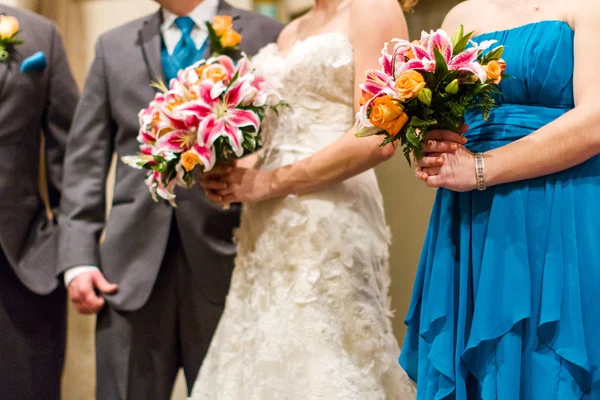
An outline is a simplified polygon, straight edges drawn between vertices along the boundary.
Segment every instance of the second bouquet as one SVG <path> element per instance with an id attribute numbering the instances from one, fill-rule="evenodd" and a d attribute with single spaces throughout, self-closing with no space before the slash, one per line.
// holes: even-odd
<path id="1" fill-rule="evenodd" d="M 461 26 L 451 39 L 443 30 L 423 34 L 419 41 L 394 40 L 393 53 L 389 53 L 387 43 L 384 48 L 380 60 L 381 69 L 367 71 L 366 81 L 362 86 L 361 108 L 357 116 L 359 130 L 356 136 L 385 135 L 382 146 L 400 140 L 405 156 L 410 165 L 412 155 L 419 160 L 422 156 L 422 137 L 425 132 L 432 129 L 440 129 L 458 132 L 466 110 L 479 106 L 486 120 L 495 103 L 494 94 L 500 93 L 498 85 L 504 76 L 505 64 L 501 59 L 503 46 L 493 47 L 495 40 L 476 43 L 471 40 L 472 32 L 465 35 Z"/>
<path id="2" fill-rule="evenodd" d="M 262 120 L 267 109 L 279 104 L 268 105 L 269 94 L 264 87 L 264 78 L 253 73 L 251 62 L 245 56 L 236 64 L 229 56 L 221 55 L 195 64 L 179 72 L 178 77 L 172 80 L 168 88 L 160 83 L 156 85 L 160 90 L 148 107 L 139 113 L 140 129 L 138 137 L 140 144 L 140 154 L 121 158 L 126 164 L 136 168 L 149 170 L 146 183 L 154 199 L 162 198 L 175 206 L 175 186 L 191 187 L 194 182 L 193 172 L 197 166 L 207 172 L 217 165 L 228 165 L 235 159 L 256 151 L 261 145 L 260 131 Z"/>

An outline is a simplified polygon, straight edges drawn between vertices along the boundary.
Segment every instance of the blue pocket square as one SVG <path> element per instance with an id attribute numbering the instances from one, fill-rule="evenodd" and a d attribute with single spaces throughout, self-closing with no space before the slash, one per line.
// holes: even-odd
<path id="1" fill-rule="evenodd" d="M 45 69 L 47 65 L 47 61 L 44 52 L 38 51 L 31 56 L 25 59 L 21 64 L 20 71 L 24 73 L 32 71 L 41 71 Z"/>

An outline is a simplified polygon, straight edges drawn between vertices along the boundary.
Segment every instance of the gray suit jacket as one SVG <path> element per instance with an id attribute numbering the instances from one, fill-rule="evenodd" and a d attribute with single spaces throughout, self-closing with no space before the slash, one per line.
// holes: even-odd
<path id="1" fill-rule="evenodd" d="M 78 99 L 78 89 L 71 73 L 59 33 L 51 22 L 33 13 L 0 5 L 0 14 L 12 15 L 18 19 L 20 26 L 19 38 L 25 42 L 15 48 L 8 61 L 0 64 L 0 252 L 4 253 L 19 279 L 31 290 L 39 294 L 48 294 L 56 288 L 58 283 L 55 274 L 57 254 L 57 230 L 54 221 L 48 221 L 43 202 L 39 194 L 40 150 L 42 134 L 45 138 L 45 154 L 50 204 L 52 208 L 58 207 L 62 185 L 63 161 L 68 132 Z M 38 51 L 44 51 L 47 63 L 46 69 L 21 73 L 20 68 L 22 61 Z"/>
<path id="2" fill-rule="evenodd" d="M 144 183 L 145 173 L 118 162 L 112 211 L 106 221 L 105 216 L 105 184 L 113 151 L 120 157 L 138 152 L 137 134 L 139 127 L 137 113 L 153 99 L 155 91 L 149 84 L 163 75 L 160 53 L 161 45 L 160 26 L 163 14 L 159 12 L 148 17 L 134 21 L 104 34 L 97 42 L 95 59 L 91 68 L 69 137 L 65 170 L 65 188 L 61 209 L 60 273 L 79 265 L 98 265 L 108 280 L 119 285 L 118 294 L 106 296 L 108 303 L 120 310 L 136 310 L 145 304 L 151 292 L 163 259 L 168 240 L 173 213 L 175 214 L 186 256 L 194 269 L 197 284 L 208 299 L 216 303 L 222 303 L 228 290 L 236 247 L 232 242 L 232 230 L 239 224 L 239 207 L 226 212 L 206 199 L 199 187 L 177 190 L 178 209 L 174 210 L 166 204 L 153 202 Z M 218 15 L 235 15 L 234 27 L 243 37 L 241 49 L 251 56 L 265 45 L 276 40 L 282 26 L 274 20 L 234 8 L 221 0 Z M 97 245 L 103 229 L 106 236 L 102 246 Z"/>

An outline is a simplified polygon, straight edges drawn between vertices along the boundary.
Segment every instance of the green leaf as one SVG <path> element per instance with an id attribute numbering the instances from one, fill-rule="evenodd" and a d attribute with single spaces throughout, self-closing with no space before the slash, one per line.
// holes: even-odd
<path id="1" fill-rule="evenodd" d="M 238 69 L 233 77 L 229 83 L 226 89 L 223 93 L 227 93 L 232 86 L 237 80 L 239 77 L 239 69 Z"/>
<path id="2" fill-rule="evenodd" d="M 211 50 L 213 55 L 216 54 L 223 54 L 224 50 L 222 46 L 221 47 L 221 42 L 219 37 L 215 31 L 213 27 L 211 22 L 205 20 L 205 24 L 209 34 L 209 42 Z"/>
<path id="3" fill-rule="evenodd" d="M 455 32 L 452 38 L 452 45 L 454 49 L 460 41 L 461 41 L 464 36 L 464 26 L 461 24 Z"/>
<path id="4" fill-rule="evenodd" d="M 420 117 L 413 116 L 410 121 L 409 126 L 413 127 L 414 128 L 418 128 L 422 130 L 423 132 L 428 130 L 431 124 L 431 122 L 418 118 Z"/>
<path id="5" fill-rule="evenodd" d="M 436 70 L 435 74 L 442 80 L 447 75 L 448 71 L 448 67 L 446 62 L 443 56 L 437 48 L 434 48 L 434 53 L 436 64 Z"/>
<path id="6" fill-rule="evenodd" d="M 417 96 L 419 101 L 420 101 L 428 107 L 431 105 L 432 97 L 432 91 L 428 88 L 423 88 L 423 89 L 419 91 Z"/>
<path id="7" fill-rule="evenodd" d="M 248 135 L 244 135 L 244 142 L 242 143 L 242 147 L 251 153 L 255 152 L 256 148 L 257 145 L 256 140 L 252 135 L 246 134 Z"/>
<path id="8" fill-rule="evenodd" d="M 391 143 L 392 143 L 397 140 L 397 138 L 396 136 L 392 136 L 386 133 L 387 135 L 387 136 L 384 140 L 380 146 L 381 147 L 383 147 Z"/>
<path id="9" fill-rule="evenodd" d="M 435 112 L 435 111 L 429 108 L 424 108 L 426 109 L 422 109 L 422 115 L 424 118 L 428 118 L 432 116 Z M 435 120 L 430 122 L 431 124 L 435 124 L 436 123 Z"/>
<path id="10" fill-rule="evenodd" d="M 275 113 L 278 117 L 279 115 L 280 109 L 284 109 L 287 108 L 291 109 L 291 107 L 289 104 L 282 102 L 279 103 L 273 106 L 269 106 Z"/>
<path id="11" fill-rule="evenodd" d="M 504 46 L 499 46 L 487 53 L 483 58 L 481 62 L 482 65 L 485 65 L 494 60 L 498 60 L 502 57 L 504 50 Z"/>
<path id="12" fill-rule="evenodd" d="M 468 44 L 470 39 L 474 33 L 474 31 L 473 31 L 463 36 L 455 45 L 453 41 L 453 55 L 457 55 L 464 51 L 466 48 Z"/>
<path id="13" fill-rule="evenodd" d="M 410 147 L 409 146 L 405 146 L 403 149 L 403 152 L 404 156 L 408 163 L 409 167 L 412 167 L 412 163 L 411 158 L 412 151 Z"/>
<path id="14" fill-rule="evenodd" d="M 421 142 L 420 137 L 421 136 L 417 134 L 415 127 L 414 128 L 411 123 L 411 125 L 406 128 L 406 133 L 405 131 L 407 141 L 415 148 L 420 148 Z"/>
<path id="15" fill-rule="evenodd" d="M 417 148 L 412 149 L 412 153 L 418 162 L 419 161 L 423 158 L 423 152 L 421 147 Z"/>

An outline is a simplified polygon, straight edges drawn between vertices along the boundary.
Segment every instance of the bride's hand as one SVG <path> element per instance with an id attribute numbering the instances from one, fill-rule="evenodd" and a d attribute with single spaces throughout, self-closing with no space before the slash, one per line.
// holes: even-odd
<path id="1" fill-rule="evenodd" d="M 220 205 L 225 205 L 233 203 L 250 202 L 257 202 L 265 200 L 272 196 L 271 187 L 271 172 L 267 171 L 237 167 L 216 167 L 208 172 L 200 174 L 199 183 L 204 190 L 208 199 Z"/>
<path id="2" fill-rule="evenodd" d="M 423 177 L 419 177 L 431 188 L 444 188 L 458 192 L 464 192 L 473 190 L 477 188 L 477 181 L 475 165 L 475 155 L 463 146 L 459 145 L 457 150 L 452 153 L 444 153 L 439 156 L 442 160 L 441 166 L 437 167 L 424 167 L 421 172 Z"/>

